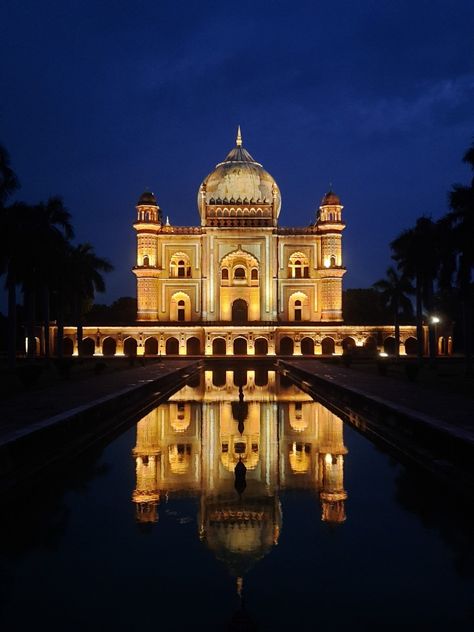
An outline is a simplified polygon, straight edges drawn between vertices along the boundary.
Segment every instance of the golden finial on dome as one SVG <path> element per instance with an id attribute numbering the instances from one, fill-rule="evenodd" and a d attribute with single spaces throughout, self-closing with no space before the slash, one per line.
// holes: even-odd
<path id="1" fill-rule="evenodd" d="M 240 125 L 238 126 L 236 142 L 237 147 L 243 146 L 242 145 L 242 138 Z"/>

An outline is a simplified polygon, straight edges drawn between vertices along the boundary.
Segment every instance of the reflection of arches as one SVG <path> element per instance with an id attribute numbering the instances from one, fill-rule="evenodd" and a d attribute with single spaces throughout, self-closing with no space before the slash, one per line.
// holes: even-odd
<path id="1" fill-rule="evenodd" d="M 114 356 L 116 352 L 116 342 L 113 338 L 109 337 L 108 337 L 103 340 L 102 347 L 102 352 L 104 356 Z"/>
<path id="2" fill-rule="evenodd" d="M 223 338 L 215 338 L 212 343 L 212 351 L 213 355 L 226 355 L 226 340 Z"/>
<path id="3" fill-rule="evenodd" d="M 165 350 L 167 355 L 178 355 L 179 353 L 179 342 L 176 338 L 172 337 L 171 337 L 166 340 Z"/>
<path id="4" fill-rule="evenodd" d="M 157 355 L 158 353 L 158 341 L 155 337 L 151 337 L 146 339 L 145 343 L 144 350 L 145 355 Z"/>
<path id="5" fill-rule="evenodd" d="M 232 304 L 232 322 L 244 322 L 248 321 L 248 305 L 246 301 L 242 299 L 235 299 Z"/>
<path id="6" fill-rule="evenodd" d="M 66 356 L 71 356 L 73 355 L 74 347 L 74 343 L 72 339 L 67 337 L 63 339 L 63 355 Z"/>
<path id="7" fill-rule="evenodd" d="M 256 368 L 255 371 L 255 385 L 260 387 L 267 386 L 268 384 L 268 370 L 266 369 L 260 368 Z"/>
<path id="8" fill-rule="evenodd" d="M 351 352 L 356 346 L 355 340 L 351 337 L 347 337 L 343 339 L 342 344 L 342 348 L 344 352 Z"/>
<path id="9" fill-rule="evenodd" d="M 384 352 L 390 355 L 395 355 L 396 353 L 396 340 L 394 337 L 390 336 L 385 339 L 383 344 L 384 350 Z"/>
<path id="10" fill-rule="evenodd" d="M 308 298 L 306 294 L 302 292 L 295 292 L 289 297 L 288 310 L 289 320 L 294 321 L 309 320 L 308 307 Z"/>
<path id="11" fill-rule="evenodd" d="M 124 342 L 123 348 L 124 352 L 124 355 L 129 356 L 136 356 L 137 354 L 137 341 L 133 338 L 127 338 Z"/>
<path id="12" fill-rule="evenodd" d="M 280 341 L 280 354 L 283 355 L 293 355 L 294 351 L 294 344 L 293 340 L 289 337 L 283 337 Z"/>
<path id="13" fill-rule="evenodd" d="M 264 338 L 259 337 L 255 341 L 255 355 L 267 355 L 268 353 L 268 341 Z"/>
<path id="14" fill-rule="evenodd" d="M 404 346 L 405 344 L 405 353 L 408 355 L 416 355 L 417 353 L 417 339 L 414 337 L 408 337 L 405 341 Z M 385 343 L 384 345 L 384 350 L 385 348 Z M 395 346 L 395 341 L 394 344 Z"/>
<path id="15" fill-rule="evenodd" d="M 290 467 L 294 474 L 304 474 L 310 470 L 311 462 L 311 444 L 307 443 L 294 442 L 290 448 L 289 457 Z"/>
<path id="16" fill-rule="evenodd" d="M 190 258 L 186 253 L 182 252 L 178 252 L 173 254 L 170 260 L 170 276 L 174 278 L 178 277 L 182 278 L 191 276 L 191 269 Z"/>
<path id="17" fill-rule="evenodd" d="M 86 356 L 93 356 L 95 351 L 95 343 L 93 339 L 88 337 L 82 340 L 81 349 L 81 355 Z"/>
<path id="18" fill-rule="evenodd" d="M 170 320 L 182 322 L 191 320 L 191 302 L 189 297 L 185 292 L 179 291 L 172 295 L 170 305 Z"/>
<path id="19" fill-rule="evenodd" d="M 225 369 L 219 369 L 214 369 L 212 372 L 212 384 L 217 387 L 222 387 L 226 385 L 226 373 Z M 223 340 L 221 339 L 216 339 L 219 340 Z"/>
<path id="20" fill-rule="evenodd" d="M 196 337 L 190 337 L 186 342 L 186 351 L 187 355 L 200 355 L 201 351 L 200 346 L 200 340 Z"/>
<path id="21" fill-rule="evenodd" d="M 377 343 L 374 337 L 373 336 L 369 336 L 365 339 L 364 344 L 364 348 L 371 351 L 375 351 L 377 348 Z"/>
<path id="22" fill-rule="evenodd" d="M 447 343 L 447 353 L 448 355 L 452 355 L 453 351 L 453 344 L 452 337 L 450 336 L 448 336 Z"/>
<path id="23" fill-rule="evenodd" d="M 314 340 L 308 337 L 306 337 L 301 340 L 301 351 L 302 355 L 314 355 Z"/>
<path id="24" fill-rule="evenodd" d="M 233 345 L 233 349 L 234 355 L 247 355 L 247 340 L 244 338 L 240 337 L 235 339 Z"/>
<path id="25" fill-rule="evenodd" d="M 168 449 L 168 458 L 171 472 L 178 475 L 182 475 L 186 473 L 190 467 L 191 463 L 191 458 L 192 448 L 191 444 L 176 444 L 174 445 L 170 445 Z"/>
<path id="26" fill-rule="evenodd" d="M 300 252 L 296 252 L 289 256 L 289 276 L 292 278 L 309 278 L 309 262 L 307 257 L 304 253 Z"/>
<path id="27" fill-rule="evenodd" d="M 325 338 L 321 340 L 321 350 L 323 355 L 333 355 L 335 352 L 335 342 L 332 338 L 328 337 Z"/>

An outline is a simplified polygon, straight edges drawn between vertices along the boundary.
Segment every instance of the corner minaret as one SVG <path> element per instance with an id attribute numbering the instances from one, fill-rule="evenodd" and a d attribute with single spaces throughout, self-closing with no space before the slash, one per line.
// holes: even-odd
<path id="1" fill-rule="evenodd" d="M 137 218 L 134 227 L 137 233 L 137 260 L 133 272 L 137 279 L 137 320 L 158 320 L 158 277 L 159 279 L 157 236 L 162 226 L 162 215 L 155 196 L 150 191 L 145 191 L 140 197 L 136 206 Z"/>
<path id="2" fill-rule="evenodd" d="M 321 321 L 337 321 L 342 322 L 343 318 L 342 311 L 342 278 L 346 271 L 342 261 L 342 232 L 345 226 L 342 220 L 342 205 L 339 197 L 330 189 L 322 199 L 316 223 L 321 235 L 321 249 L 319 255 L 320 259 L 319 264 L 321 280 L 321 302 L 322 306 Z"/>

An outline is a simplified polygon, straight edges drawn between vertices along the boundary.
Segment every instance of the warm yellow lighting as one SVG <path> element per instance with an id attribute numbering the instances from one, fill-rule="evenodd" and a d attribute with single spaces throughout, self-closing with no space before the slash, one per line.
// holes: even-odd
<path id="1" fill-rule="evenodd" d="M 431 319 L 431 323 L 434 324 L 439 324 L 441 319 L 437 316 L 432 316 Z"/>
<path id="2" fill-rule="evenodd" d="M 331 465 L 332 463 L 332 455 L 329 453 L 328 452 L 325 456 L 325 461 L 326 465 Z"/>
<path id="3" fill-rule="evenodd" d="M 380 353 L 379 351 L 379 356 L 382 357 L 388 357 L 388 354 L 386 352 L 382 351 Z"/>
<path id="4" fill-rule="evenodd" d="M 327 256 L 324 260 L 324 267 L 326 268 L 330 268 L 331 264 L 329 256 L 328 258 Z"/>

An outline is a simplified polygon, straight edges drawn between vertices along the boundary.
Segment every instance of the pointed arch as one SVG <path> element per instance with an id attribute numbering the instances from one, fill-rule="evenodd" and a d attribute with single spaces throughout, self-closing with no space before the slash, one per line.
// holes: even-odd
<path id="1" fill-rule="evenodd" d="M 170 305 L 170 320 L 173 321 L 183 322 L 191 320 L 191 301 L 189 295 L 184 292 L 180 291 L 174 293 L 171 298 Z"/>

